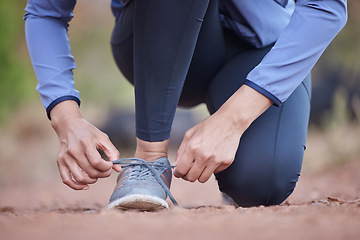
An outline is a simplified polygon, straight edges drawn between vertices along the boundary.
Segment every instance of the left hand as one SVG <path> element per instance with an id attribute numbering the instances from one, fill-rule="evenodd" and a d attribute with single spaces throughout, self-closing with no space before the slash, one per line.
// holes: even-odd
<path id="1" fill-rule="evenodd" d="M 212 173 L 216 173 L 224 170 L 231 165 L 234 160 L 236 152 L 239 146 L 240 138 L 253 121 L 257 118 L 274 103 L 271 100 L 244 84 L 211 116 L 206 119 L 186 132 L 178 151 L 175 163 L 174 176 L 192 182 L 197 180 L 202 183 L 206 182 L 211 177 Z"/>
<path id="2" fill-rule="evenodd" d="M 225 114 L 215 113 L 215 114 L 204 120 L 186 132 L 183 140 L 179 148 L 175 164 L 174 176 L 192 182 L 197 180 L 202 183 L 206 182 L 214 172 L 216 173 L 224 170 L 231 165 L 234 160 L 236 152 L 238 148 L 240 139 L 243 132 L 242 128 L 231 123 Z"/>

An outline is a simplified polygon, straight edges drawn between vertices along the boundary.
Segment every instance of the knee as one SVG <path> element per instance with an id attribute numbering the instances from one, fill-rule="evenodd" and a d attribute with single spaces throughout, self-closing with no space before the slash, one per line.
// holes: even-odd
<path id="1" fill-rule="evenodd" d="M 270 188 L 266 204 L 265 203 L 266 206 L 273 205 L 279 205 L 283 202 L 291 195 L 295 188 L 297 180 L 296 176 L 296 180 L 292 179 L 286 179 L 275 181 L 274 182 Z"/>
<path id="2" fill-rule="evenodd" d="M 220 190 L 224 193 L 231 197 L 238 206 L 243 207 L 254 207 L 263 205 L 266 206 L 275 205 L 279 205 L 288 198 L 295 188 L 296 182 L 294 179 L 283 179 L 268 181 L 264 181 L 260 182 L 258 179 L 246 182 L 244 181 L 233 182 L 223 187 L 223 189 L 220 185 Z"/>

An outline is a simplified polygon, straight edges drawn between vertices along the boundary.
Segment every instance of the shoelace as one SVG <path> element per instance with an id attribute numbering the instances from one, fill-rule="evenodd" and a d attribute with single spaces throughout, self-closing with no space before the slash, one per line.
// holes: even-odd
<path id="1" fill-rule="evenodd" d="M 136 158 L 129 158 L 127 159 L 118 159 L 111 162 L 114 164 L 118 164 L 122 167 L 139 166 L 144 166 L 149 170 L 141 173 L 138 173 L 142 176 L 147 176 L 149 173 L 149 171 L 152 173 L 153 177 L 156 179 L 166 192 L 170 199 L 174 205 L 178 206 L 177 202 L 171 193 L 169 188 L 167 186 L 162 180 L 154 168 L 155 167 L 166 169 L 168 167 L 161 164 L 158 164 L 154 162 L 148 162 L 142 159 Z M 174 165 L 169 167 L 174 168 Z"/>

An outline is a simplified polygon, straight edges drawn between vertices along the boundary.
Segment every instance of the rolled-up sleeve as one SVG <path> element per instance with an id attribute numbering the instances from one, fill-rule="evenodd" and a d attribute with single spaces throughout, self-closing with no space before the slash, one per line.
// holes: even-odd
<path id="1" fill-rule="evenodd" d="M 298 0 L 296 4 L 295 10 L 288 25 L 281 33 L 276 43 L 269 53 L 264 58 L 259 65 L 248 74 L 245 84 L 253 88 L 273 101 L 275 105 L 281 105 L 291 94 L 310 72 L 313 67 L 329 44 L 345 25 L 347 20 L 347 0 Z"/>
<path id="2" fill-rule="evenodd" d="M 80 98 L 79 93 L 75 88 L 73 77 L 73 69 L 75 69 L 75 62 L 71 52 L 70 44 L 68 36 L 68 24 L 73 16 L 73 10 L 77 0 L 29 0 L 25 9 L 26 13 L 24 17 L 25 21 L 25 33 L 30 56 L 36 76 L 38 80 L 37 90 L 40 94 L 41 100 L 47 111 L 48 117 L 52 108 L 58 103 L 65 100 L 73 100 L 80 104 Z"/>

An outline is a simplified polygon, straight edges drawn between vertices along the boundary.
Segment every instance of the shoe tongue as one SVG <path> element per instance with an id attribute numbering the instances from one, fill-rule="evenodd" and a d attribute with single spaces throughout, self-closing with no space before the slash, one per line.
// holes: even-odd
<path id="1" fill-rule="evenodd" d="M 141 179 L 146 180 L 150 180 L 156 181 L 150 169 L 144 165 L 142 164 L 134 164 L 132 167 L 132 174 L 131 178 L 135 178 L 134 177 L 140 180 Z M 161 171 L 165 170 L 164 167 L 166 168 L 170 165 L 167 158 L 165 157 L 161 157 L 163 158 L 160 158 L 155 161 L 151 161 L 147 162 L 150 166 L 158 171 L 161 170 Z"/>
<path id="2" fill-rule="evenodd" d="M 141 166 L 139 165 L 135 165 L 134 167 L 133 165 L 133 170 L 140 171 L 141 170 Z"/>
<path id="3" fill-rule="evenodd" d="M 149 169 L 145 166 L 140 165 L 137 165 L 133 166 L 132 170 L 133 176 L 131 177 L 134 177 L 138 179 L 144 179 L 148 178 L 149 174 L 151 174 Z"/>
<path id="4" fill-rule="evenodd" d="M 139 174 L 143 172 L 149 171 L 149 169 L 147 167 L 139 165 L 134 165 L 136 166 L 133 166 L 132 170 L 133 172 L 137 172 Z"/>

